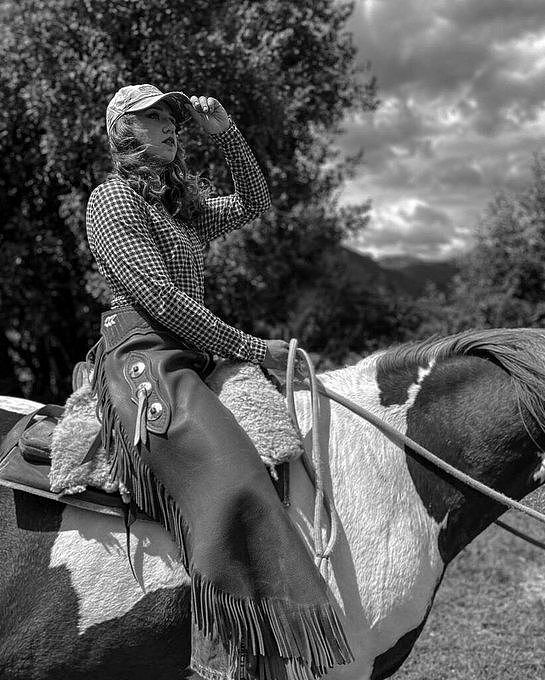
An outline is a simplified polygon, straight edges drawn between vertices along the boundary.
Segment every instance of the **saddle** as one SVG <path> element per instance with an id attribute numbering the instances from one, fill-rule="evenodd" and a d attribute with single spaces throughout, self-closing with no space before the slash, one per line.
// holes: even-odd
<path id="1" fill-rule="evenodd" d="M 127 503 L 119 492 L 109 492 L 89 484 L 84 490 L 77 493 L 55 492 L 51 491 L 51 445 L 55 429 L 66 410 L 64 406 L 48 404 L 22 417 L 0 443 L 0 485 L 103 514 L 126 517 Z M 282 462 L 275 467 L 271 467 L 269 459 L 268 466 L 274 487 L 283 503 L 289 505 L 289 462 Z M 88 385 L 92 365 L 84 361 L 76 363 L 72 376 L 72 388 L 74 392 L 87 383 Z M 92 459 L 96 454 L 101 445 L 99 433 L 91 443 L 82 463 Z M 218 392 L 221 387 L 220 383 L 234 370 L 231 368 L 211 386 Z M 268 376 L 278 391 L 282 393 L 280 383 L 272 376 Z M 139 510 L 137 517 L 142 520 L 154 521 Z M 233 390 L 226 398 L 233 400 Z"/>
<path id="2" fill-rule="evenodd" d="M 50 444 L 53 432 L 64 412 L 64 406 L 47 404 L 20 419 L 5 437 L 0 447 L 0 485 L 100 513 L 121 516 L 125 515 L 125 505 L 120 493 L 108 493 L 97 488 L 89 487 L 81 493 L 68 495 L 60 493 L 55 493 L 50 490 L 49 472 L 51 467 Z M 147 519 L 143 514 L 140 519 Z"/>

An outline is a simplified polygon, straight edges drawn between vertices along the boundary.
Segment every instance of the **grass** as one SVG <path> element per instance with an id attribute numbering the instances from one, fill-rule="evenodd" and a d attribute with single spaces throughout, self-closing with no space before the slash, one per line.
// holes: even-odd
<path id="1" fill-rule="evenodd" d="M 545 676 L 545 550 L 534 547 L 493 524 L 461 553 L 448 568 L 425 628 L 407 661 L 393 677 L 398 680 L 543 680 Z M 509 512 L 501 518 L 512 526 L 545 542 L 545 526 L 515 512 Z M 540 489 L 526 499 L 526 503 L 543 511 L 545 507 L 545 489 Z"/>

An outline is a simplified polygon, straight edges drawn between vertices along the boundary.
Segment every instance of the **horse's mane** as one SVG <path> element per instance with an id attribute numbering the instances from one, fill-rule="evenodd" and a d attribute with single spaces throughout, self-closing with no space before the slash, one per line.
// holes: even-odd
<path id="1" fill-rule="evenodd" d="M 444 337 L 434 336 L 422 341 L 414 341 L 395 346 L 380 353 L 376 366 L 387 370 L 416 365 L 429 365 L 430 361 L 459 356 L 471 356 L 484 358 L 498 365 L 507 372 L 512 379 L 515 392 L 519 405 L 524 405 L 541 429 L 545 432 L 545 329 L 527 328 L 501 328 L 497 329 L 468 330 Z"/>

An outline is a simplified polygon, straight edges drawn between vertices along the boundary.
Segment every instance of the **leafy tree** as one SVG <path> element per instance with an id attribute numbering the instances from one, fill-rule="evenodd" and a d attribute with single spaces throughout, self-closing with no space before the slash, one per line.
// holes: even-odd
<path id="1" fill-rule="evenodd" d="M 118 88 L 128 83 L 151 82 L 165 90 L 180 89 L 190 93 L 211 93 L 218 97 L 237 121 L 267 174 L 275 208 L 255 226 L 248 227 L 213 246 L 210 255 L 210 306 L 228 321 L 253 332 L 271 333 L 288 318 L 295 294 L 325 269 L 327 252 L 345 236 L 350 225 L 364 222 L 368 204 L 354 208 L 349 216 L 336 216 L 336 190 L 356 160 L 334 155 L 332 141 L 346 112 L 376 108 L 375 80 L 354 67 L 355 50 L 350 35 L 342 30 L 353 4 L 329 0 L 275 1 L 124 0 L 114 3 L 98 0 L 20 0 L 0 5 L 0 93 L 4 102 L 0 116 L 0 149 L 5 162 L 0 178 L 0 209 L 3 219 L 0 254 L 1 334 L 26 394 L 42 399 L 59 399 L 68 393 L 71 367 L 97 338 L 99 313 L 109 298 L 99 280 L 86 244 L 84 218 L 89 192 L 103 179 L 109 167 L 104 121 L 106 103 Z M 192 127 L 185 131 L 185 145 L 192 169 L 205 171 L 220 192 L 231 191 L 227 167 L 212 143 Z"/>
<path id="2" fill-rule="evenodd" d="M 545 156 L 536 154 L 532 168 L 532 180 L 529 186 L 518 194 L 498 193 L 492 200 L 477 227 L 473 250 L 458 259 L 459 271 L 448 290 L 443 292 L 431 285 L 419 299 L 405 301 L 399 322 L 405 336 L 413 338 L 422 338 L 434 334 L 446 334 L 469 328 L 506 327 L 542 327 L 545 321 Z"/>
<path id="3" fill-rule="evenodd" d="M 478 227 L 475 247 L 462 264 L 460 274 L 455 283 L 452 302 L 457 311 L 456 327 L 542 326 L 545 320 L 545 157 L 536 154 L 532 168 L 532 182 L 527 189 L 514 196 L 502 191 L 492 201 Z"/>

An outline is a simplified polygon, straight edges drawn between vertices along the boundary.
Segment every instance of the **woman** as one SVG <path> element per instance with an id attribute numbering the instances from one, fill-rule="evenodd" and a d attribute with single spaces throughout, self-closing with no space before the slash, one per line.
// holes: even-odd
<path id="1" fill-rule="evenodd" d="M 210 680 L 258 676 L 268 679 L 318 677 L 336 664 L 348 663 L 352 657 L 324 584 L 281 504 L 248 436 L 203 381 L 213 368 L 213 353 L 271 368 L 285 366 L 288 346 L 283 340 L 262 340 L 226 324 L 203 305 L 204 250 L 210 240 L 254 219 L 271 205 L 266 184 L 253 155 L 234 123 L 216 98 L 163 92 L 150 84 L 121 87 L 107 107 L 106 124 L 114 170 L 106 181 L 93 190 L 87 208 L 87 235 L 98 268 L 112 289 L 112 310 L 101 315 L 101 338 L 94 349 L 93 387 L 97 394 L 103 444 L 112 457 L 112 472 L 130 491 L 133 503 L 164 525 L 175 540 L 192 580 L 192 669 Z M 196 177 L 188 173 L 176 133 L 187 112 L 221 148 L 233 175 L 234 194 L 211 198 Z"/>

